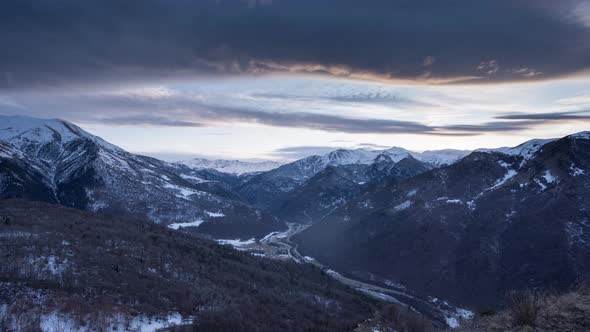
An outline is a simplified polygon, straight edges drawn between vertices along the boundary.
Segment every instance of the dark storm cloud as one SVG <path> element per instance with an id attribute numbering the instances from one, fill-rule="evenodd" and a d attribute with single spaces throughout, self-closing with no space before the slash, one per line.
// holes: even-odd
<path id="1" fill-rule="evenodd" d="M 364 0 L 287 0 L 265 1 L 215 0 L 190 1 L 186 0 L 88 0 L 4 0 L 0 6 L 0 88 L 24 88 L 34 86 L 50 86 L 89 81 L 125 81 L 198 75 L 215 75 L 280 71 L 299 71 L 368 78 L 426 80 L 437 82 L 454 81 L 470 77 L 475 81 L 506 81 L 548 78 L 572 73 L 589 67 L 590 61 L 589 29 L 583 22 L 589 13 L 580 13 L 582 0 L 479 0 Z"/>

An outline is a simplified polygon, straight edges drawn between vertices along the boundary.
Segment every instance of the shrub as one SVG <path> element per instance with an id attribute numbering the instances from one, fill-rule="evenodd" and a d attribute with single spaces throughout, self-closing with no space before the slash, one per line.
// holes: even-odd
<path id="1" fill-rule="evenodd" d="M 510 305 L 509 308 L 509 312 L 514 326 L 522 326 L 527 325 L 533 327 L 536 325 L 537 319 L 541 308 L 538 294 L 533 291 L 514 291 L 509 294 Z"/>

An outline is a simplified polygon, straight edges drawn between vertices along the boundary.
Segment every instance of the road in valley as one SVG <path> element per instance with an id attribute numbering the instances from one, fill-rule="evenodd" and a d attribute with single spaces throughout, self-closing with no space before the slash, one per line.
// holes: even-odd
<path id="1" fill-rule="evenodd" d="M 274 232 L 261 239 L 258 244 L 272 248 L 274 253 L 278 247 L 285 251 L 287 256 L 296 262 L 301 264 L 305 263 L 312 264 L 321 269 L 340 282 L 353 288 L 369 296 L 382 301 L 404 305 L 428 317 L 438 325 L 446 327 L 449 323 L 449 319 L 459 320 L 461 315 L 457 309 L 444 301 L 436 300 L 425 300 L 415 296 L 399 288 L 381 286 L 350 278 L 330 269 L 315 259 L 304 256 L 298 252 L 298 245 L 291 240 L 292 237 L 308 228 L 312 224 L 289 224 L 289 229 L 284 232 Z M 260 250 L 261 246 L 256 249 Z"/>

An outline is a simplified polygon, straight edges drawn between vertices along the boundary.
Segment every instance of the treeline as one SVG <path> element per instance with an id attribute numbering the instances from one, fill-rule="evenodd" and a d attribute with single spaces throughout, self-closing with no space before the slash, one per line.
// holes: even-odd
<path id="1" fill-rule="evenodd" d="M 39 323 L 34 317 L 50 311 L 67 312 L 73 317 L 79 317 L 81 324 L 89 324 L 88 317 L 97 313 L 122 313 L 131 317 L 139 315 L 159 315 L 174 312 L 197 318 L 199 328 L 222 331 L 350 331 L 372 316 L 381 305 L 342 285 L 315 267 L 258 258 L 212 242 L 146 222 L 103 217 L 81 211 L 42 203 L 17 200 L 5 200 L 0 203 L 0 305 L 21 316 L 29 313 L 32 326 Z"/>

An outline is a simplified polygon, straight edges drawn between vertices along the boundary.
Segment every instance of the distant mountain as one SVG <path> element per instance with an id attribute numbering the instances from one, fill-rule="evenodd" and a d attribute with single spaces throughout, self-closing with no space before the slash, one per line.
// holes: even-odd
<path id="1" fill-rule="evenodd" d="M 401 148 L 396 147 L 386 150 L 369 150 L 361 149 L 349 150 L 341 149 L 333 151 L 322 156 L 310 156 L 257 175 L 252 177 L 245 183 L 235 189 L 254 206 L 273 209 L 283 204 L 286 199 L 286 194 L 296 189 L 313 177 L 327 168 L 347 165 L 358 168 L 357 173 L 363 173 L 363 169 L 372 164 L 381 156 L 387 157 L 393 164 L 410 157 L 433 167 L 438 167 L 455 162 L 469 153 L 468 151 L 454 150 L 429 151 L 421 153 L 414 152 Z M 368 181 L 367 177 L 362 183 Z"/>
<path id="2" fill-rule="evenodd" d="M 282 163 L 272 161 L 250 162 L 235 160 L 212 160 L 201 158 L 195 158 L 189 160 L 179 161 L 178 163 L 188 166 L 190 168 L 197 170 L 210 169 L 229 174 L 240 175 L 248 173 L 257 173 L 269 171 L 282 165 Z"/>
<path id="3" fill-rule="evenodd" d="M 429 164 L 414 159 L 411 155 L 395 162 L 386 154 L 380 154 L 370 165 L 360 164 L 355 164 L 335 166 L 329 166 L 325 169 L 308 180 L 296 189 L 286 194 L 282 200 L 284 203 L 272 210 L 276 215 L 285 221 L 303 223 L 309 223 L 320 220 L 331 213 L 354 197 L 366 187 L 371 185 L 375 182 L 380 182 L 386 180 L 400 180 L 415 176 L 432 168 Z"/>
<path id="4" fill-rule="evenodd" d="M 0 197 L 5 198 L 19 197 L 40 200 L 91 211 L 141 218 L 164 224 L 182 223 L 187 227 L 197 227 L 217 237 L 243 237 L 262 236 L 274 230 L 283 228 L 284 224 L 266 212 L 252 208 L 240 198 L 238 194 L 232 191 L 226 174 L 210 171 L 198 171 L 182 165 L 168 163 L 148 157 L 131 154 L 97 137 L 66 121 L 0 116 Z"/>
<path id="5" fill-rule="evenodd" d="M 590 188 L 590 132 L 585 132 L 554 140 L 533 140 L 515 148 L 477 151 L 449 166 L 433 169 L 405 179 L 389 178 L 366 187 L 346 203 L 295 237 L 301 253 L 316 258 L 342 272 L 364 271 L 405 285 L 412 289 L 467 305 L 485 307 L 499 304 L 505 292 L 511 289 L 538 288 L 567 288 L 578 278 L 590 278 Z"/>

